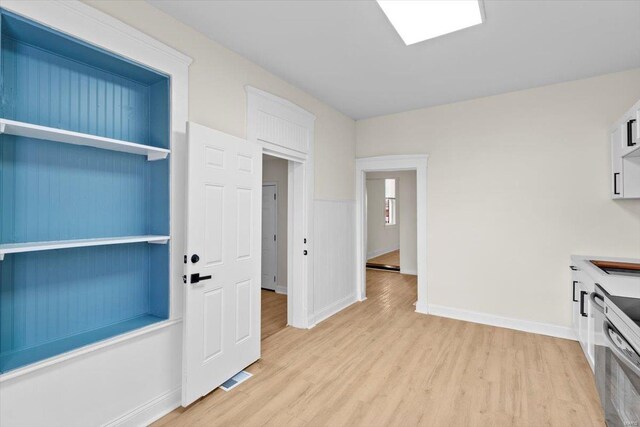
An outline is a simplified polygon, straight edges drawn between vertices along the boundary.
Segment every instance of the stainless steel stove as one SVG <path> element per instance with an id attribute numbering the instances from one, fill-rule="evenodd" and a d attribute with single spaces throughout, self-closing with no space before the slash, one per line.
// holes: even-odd
<path id="1" fill-rule="evenodd" d="M 598 285 L 595 292 L 591 295 L 596 310 L 594 333 L 595 347 L 595 367 L 596 383 L 605 415 L 605 421 L 609 427 L 640 426 L 640 299 L 610 295 Z"/>

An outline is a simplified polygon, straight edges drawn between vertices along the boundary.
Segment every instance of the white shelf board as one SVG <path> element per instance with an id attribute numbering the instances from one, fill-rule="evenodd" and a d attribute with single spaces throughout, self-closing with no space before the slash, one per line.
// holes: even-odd
<path id="1" fill-rule="evenodd" d="M 70 144 L 88 146 L 96 148 L 142 155 L 146 155 L 149 161 L 165 159 L 171 150 L 156 147 L 82 133 L 37 125 L 0 118 L 0 133 L 59 142 Z"/>
<path id="2" fill-rule="evenodd" d="M 628 151 L 623 153 L 622 157 L 625 158 L 636 157 L 640 157 L 640 143 L 638 144 L 637 144 Z"/>
<path id="3" fill-rule="evenodd" d="M 165 244 L 169 241 L 170 237 L 161 235 L 143 235 L 139 236 L 128 236 L 109 238 L 100 238 L 71 240 L 49 241 L 18 243 L 0 244 L 0 260 L 3 260 L 5 254 L 52 250 L 83 247 L 111 245 L 146 242 L 148 243 Z"/>

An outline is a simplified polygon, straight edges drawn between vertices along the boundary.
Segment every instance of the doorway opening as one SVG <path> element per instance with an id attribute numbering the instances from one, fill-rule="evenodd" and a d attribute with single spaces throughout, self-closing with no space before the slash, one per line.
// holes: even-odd
<path id="1" fill-rule="evenodd" d="M 262 160 L 262 244 L 261 275 L 261 336 L 263 340 L 285 328 L 287 323 L 288 238 L 288 179 L 289 161 L 269 155 L 264 154 Z"/>
<path id="2" fill-rule="evenodd" d="M 367 276 L 369 272 L 379 278 L 381 274 L 395 274 L 399 273 L 409 276 L 418 276 L 409 282 L 417 284 L 416 312 L 426 313 L 427 290 L 426 281 L 426 186 L 427 155 L 404 155 L 363 158 L 356 160 L 356 183 L 357 213 L 356 217 L 357 253 L 357 290 L 360 301 L 366 299 Z"/>

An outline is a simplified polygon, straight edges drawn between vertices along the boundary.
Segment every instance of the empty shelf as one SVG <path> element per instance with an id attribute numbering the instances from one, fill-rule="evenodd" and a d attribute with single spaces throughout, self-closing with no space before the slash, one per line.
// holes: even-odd
<path id="1" fill-rule="evenodd" d="M 0 354 L 0 373 L 2 373 L 73 350 L 128 332 L 162 321 L 166 319 L 149 314 L 145 314 L 140 316 L 103 327 L 73 335 L 43 344 L 37 346 L 19 350 L 7 351 Z"/>
<path id="2" fill-rule="evenodd" d="M 636 146 L 622 156 L 623 158 L 640 157 L 640 144 L 637 144 Z"/>
<path id="3" fill-rule="evenodd" d="M 59 142 L 70 144 L 88 146 L 97 148 L 140 155 L 146 155 L 149 161 L 165 159 L 171 150 L 141 144 L 76 132 L 5 119 L 0 119 L 0 133 Z"/>
<path id="4" fill-rule="evenodd" d="M 63 249 L 71 248 L 123 244 L 144 242 L 162 244 L 166 244 L 170 238 L 169 236 L 155 235 L 143 235 L 141 236 L 128 236 L 108 238 L 100 238 L 71 240 L 49 241 L 38 242 L 16 243 L 0 244 L 0 260 L 3 260 L 5 254 Z"/>

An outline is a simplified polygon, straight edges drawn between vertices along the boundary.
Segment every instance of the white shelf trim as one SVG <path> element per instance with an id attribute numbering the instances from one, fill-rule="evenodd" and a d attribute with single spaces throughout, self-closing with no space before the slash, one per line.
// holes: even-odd
<path id="1" fill-rule="evenodd" d="M 52 250 L 83 247 L 99 246 L 123 244 L 144 242 L 158 244 L 166 244 L 169 240 L 171 236 L 157 235 L 142 235 L 140 236 L 128 236 L 109 238 L 100 238 L 71 240 L 49 241 L 18 243 L 0 244 L 0 261 L 4 259 L 5 254 Z"/>
<path id="2" fill-rule="evenodd" d="M 141 155 L 145 155 L 149 161 L 166 159 L 171 150 L 151 146 L 98 136 L 77 132 L 54 128 L 32 124 L 0 118 L 0 133 L 59 142 L 68 144 L 88 146 L 103 149 Z"/>
<path id="3" fill-rule="evenodd" d="M 624 152 L 624 148 L 622 157 L 625 158 L 640 157 L 640 144 L 635 144 L 637 145 L 632 148 L 629 149 L 630 148 L 624 147 L 628 149 L 630 150 L 625 153 Z"/>

